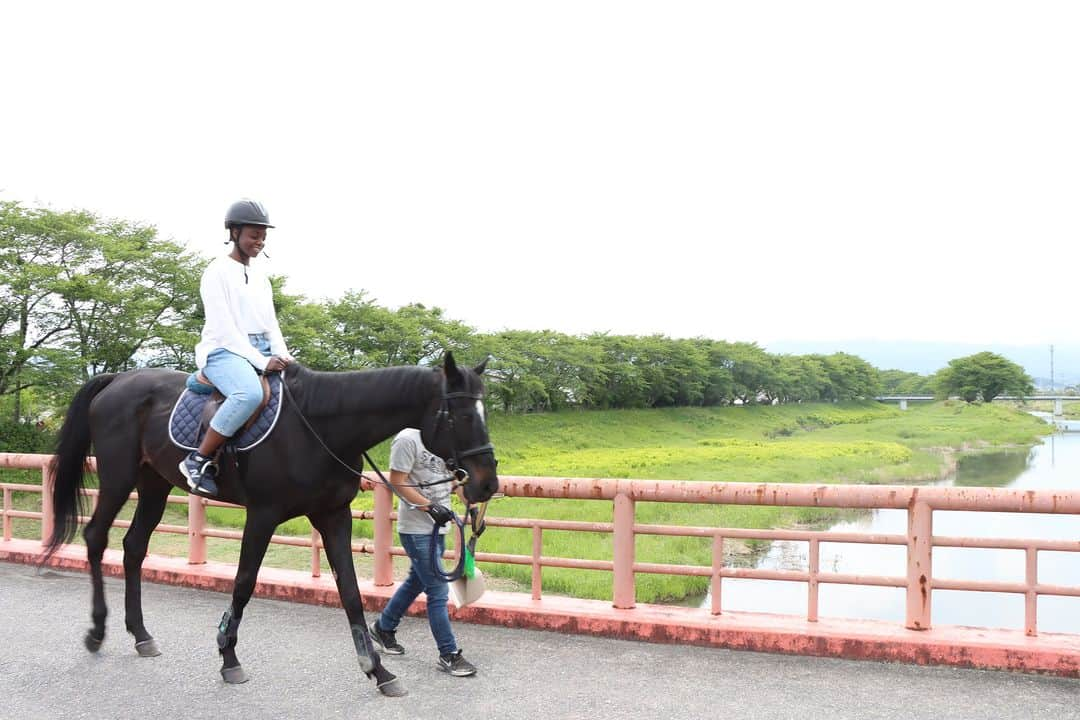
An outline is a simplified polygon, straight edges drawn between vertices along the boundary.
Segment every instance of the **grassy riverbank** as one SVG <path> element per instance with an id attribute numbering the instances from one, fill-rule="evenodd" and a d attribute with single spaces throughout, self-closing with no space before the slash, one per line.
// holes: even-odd
<path id="1" fill-rule="evenodd" d="M 1035 443 L 1049 428 L 1023 411 L 1000 406 L 941 403 L 914 406 L 906 411 L 879 402 L 766 407 L 687 408 L 657 410 L 589 411 L 520 416 L 493 414 L 489 422 L 503 474 L 711 481 L 825 483 L 914 483 L 936 479 L 953 470 L 958 454 L 991 448 Z M 739 527 L 823 526 L 841 515 L 837 510 L 639 503 L 636 514 L 639 522 Z M 489 516 L 558 518 L 591 521 L 611 521 L 610 502 L 504 498 L 491 503 Z M 707 539 L 644 537 L 638 539 L 637 554 L 639 561 L 708 564 L 710 548 Z M 544 592 L 599 598 L 610 598 L 610 573 L 545 568 Z M 611 536 L 551 531 L 544 533 L 544 555 L 611 559 Z M 639 575 L 638 596 L 641 601 L 681 597 L 704 592 L 704 579 Z M 531 531 L 493 528 L 480 541 L 483 552 L 531 554 Z M 310 553 L 292 548 L 272 548 L 267 562 L 298 568 L 310 567 Z M 531 570 L 523 566 L 483 566 L 486 574 L 527 585 Z M 243 511 L 211 510 L 211 523 L 222 526 L 242 526 Z M 185 536 L 154 538 L 153 552 L 183 552 Z M 238 543 L 213 544 L 211 556 L 235 562 Z M 751 562 L 755 546 L 733 546 L 730 563 Z M 283 534 L 309 534 L 307 521 L 296 519 L 278 529 Z M 164 522 L 182 522 L 182 506 L 171 506 Z M 353 505 L 359 508 L 371 508 L 371 494 L 362 494 Z M 19 524 L 16 532 L 33 536 L 38 526 Z M 373 452 L 376 460 L 385 466 L 386 445 Z M 357 535 L 370 534 L 370 523 L 356 523 Z M 366 573 L 366 561 L 359 559 L 359 572 Z M 40 481 L 31 474 L 24 481 Z"/>
<path id="2" fill-rule="evenodd" d="M 1004 407 L 945 403 L 917 406 L 907 411 L 874 402 L 853 404 L 599 412 L 492 418 L 492 433 L 499 449 L 500 469 L 504 474 L 748 482 L 847 483 L 912 483 L 938 479 L 953 470 L 958 454 L 994 447 L 1033 444 L 1048 427 L 1025 413 Z M 738 527 L 822 526 L 839 517 L 842 511 L 809 509 L 639 503 L 636 514 L 639 522 Z M 491 504 L 491 515 L 568 518 L 601 521 L 611 520 L 610 502 L 505 499 Z M 639 561 L 709 564 L 709 541 L 689 538 L 642 537 L 635 548 Z M 603 598 L 610 597 L 610 577 L 605 573 L 545 568 L 544 591 Z M 544 536 L 544 554 L 611 559 L 610 536 L 547 531 Z M 639 599 L 677 598 L 705 591 L 705 579 L 638 575 Z M 530 532 L 498 529 L 498 540 L 483 537 L 484 550 L 528 554 L 531 550 Z M 527 583 L 530 570 L 526 567 L 491 569 Z"/>

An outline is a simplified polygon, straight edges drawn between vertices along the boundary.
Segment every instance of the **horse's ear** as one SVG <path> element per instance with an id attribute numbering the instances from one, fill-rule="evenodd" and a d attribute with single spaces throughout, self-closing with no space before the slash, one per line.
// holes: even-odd
<path id="1" fill-rule="evenodd" d="M 489 354 L 483 361 L 473 368 L 473 371 L 478 375 L 482 375 L 491 356 Z"/>
<path id="2" fill-rule="evenodd" d="M 444 358 L 444 368 L 445 374 L 448 380 L 455 380 L 460 379 L 460 372 L 453 357 L 452 351 L 447 351 L 447 352 Z"/>

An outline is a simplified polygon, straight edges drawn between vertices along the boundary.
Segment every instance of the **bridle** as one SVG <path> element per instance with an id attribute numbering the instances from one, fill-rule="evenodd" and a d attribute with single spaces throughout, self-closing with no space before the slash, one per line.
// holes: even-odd
<path id="1" fill-rule="evenodd" d="M 445 374 L 442 378 L 442 390 L 439 408 L 425 429 L 424 435 L 433 441 L 431 446 L 436 446 L 435 439 L 444 428 L 450 435 L 450 457 L 445 460 L 445 464 L 455 479 L 454 488 L 466 485 L 470 479 L 468 473 L 461 464 L 461 460 L 465 458 L 494 452 L 494 447 L 490 442 L 462 450 L 458 446 L 454 416 L 450 408 L 450 401 L 458 399 L 470 399 L 479 403 L 483 398 L 483 394 L 464 391 L 447 392 Z"/>
<path id="2" fill-rule="evenodd" d="M 450 400 L 470 399 L 478 403 L 483 399 L 482 394 L 463 391 L 448 392 L 445 375 L 443 375 L 440 406 L 427 427 L 427 436 L 435 445 L 435 439 L 441 431 L 449 431 L 451 455 L 444 461 L 451 474 L 447 481 L 452 481 L 454 489 L 465 486 L 471 480 L 468 471 L 462 466 L 461 459 L 494 452 L 494 447 L 490 442 L 462 450 L 458 446 L 458 440 L 453 413 L 450 406 Z M 433 574 L 445 581 L 452 582 L 462 577 L 469 559 L 474 556 L 476 542 L 486 528 L 485 518 L 487 501 L 474 505 L 466 500 L 466 518 L 462 519 L 454 511 L 452 520 L 458 532 L 457 561 L 453 570 L 448 573 L 443 569 L 436 542 L 440 527 L 435 525 L 432 531 L 431 556 Z M 465 522 L 467 518 L 473 533 L 467 542 L 465 538 Z"/>

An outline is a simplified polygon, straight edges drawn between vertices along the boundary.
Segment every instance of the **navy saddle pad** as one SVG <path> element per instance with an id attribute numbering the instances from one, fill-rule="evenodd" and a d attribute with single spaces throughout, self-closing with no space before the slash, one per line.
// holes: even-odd
<path id="1" fill-rule="evenodd" d="M 211 395 L 212 388 L 197 382 L 193 374 L 188 379 L 187 388 L 179 397 L 172 411 L 169 423 L 169 433 L 171 441 L 178 447 L 188 450 L 196 450 L 200 440 L 198 436 L 204 407 Z M 242 430 L 227 442 L 239 451 L 246 451 L 252 449 L 266 438 L 276 425 L 283 402 L 281 387 L 281 375 L 276 373 L 268 376 L 270 388 L 270 399 L 258 417 L 247 430 Z"/>

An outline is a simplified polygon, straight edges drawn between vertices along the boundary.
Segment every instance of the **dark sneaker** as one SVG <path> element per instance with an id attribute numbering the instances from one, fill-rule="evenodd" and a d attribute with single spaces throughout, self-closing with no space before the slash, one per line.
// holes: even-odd
<path id="1" fill-rule="evenodd" d="M 460 649 L 453 653 L 445 655 L 441 655 L 438 662 L 439 668 L 454 676 L 470 676 L 476 674 L 477 670 L 474 666 L 462 657 L 462 652 Z"/>
<path id="2" fill-rule="evenodd" d="M 370 633 L 375 643 L 382 649 L 385 654 L 392 655 L 400 655 L 404 653 L 404 647 L 397 642 L 395 632 L 382 630 L 378 624 L 378 619 L 369 626 Z"/>
<path id="3" fill-rule="evenodd" d="M 192 451 L 179 465 L 179 469 L 186 478 L 189 489 L 196 494 L 207 496 L 216 496 L 218 491 L 214 478 L 217 468 L 212 458 L 203 457 L 196 451 Z"/>

